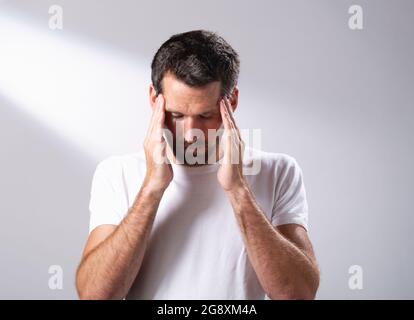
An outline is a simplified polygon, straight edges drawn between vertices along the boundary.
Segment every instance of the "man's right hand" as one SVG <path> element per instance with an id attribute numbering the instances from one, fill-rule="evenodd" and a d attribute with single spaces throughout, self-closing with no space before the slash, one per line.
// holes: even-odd
<path id="1" fill-rule="evenodd" d="M 156 213 L 165 189 L 167 188 L 173 177 L 173 171 L 170 163 L 160 163 L 157 155 L 153 156 L 157 149 L 161 154 L 165 154 L 168 147 L 164 139 L 163 133 L 165 114 L 165 100 L 160 94 L 157 99 L 144 145 L 147 171 L 143 184 L 127 214 L 119 225 L 105 224 L 96 227 L 91 233 L 86 244 L 83 256 L 76 275 L 76 286 L 81 299 L 122 299 L 126 297 L 139 271 L 141 266 Z"/>
<path id="2" fill-rule="evenodd" d="M 163 130 L 165 126 L 165 100 L 162 94 L 159 94 L 156 101 L 156 106 L 154 109 L 147 134 L 144 143 L 144 147 L 146 158 L 146 165 L 147 171 L 143 186 L 151 192 L 162 192 L 166 189 L 173 178 L 173 172 L 171 164 L 160 160 L 167 159 L 166 154 L 168 146 L 163 135 Z"/>

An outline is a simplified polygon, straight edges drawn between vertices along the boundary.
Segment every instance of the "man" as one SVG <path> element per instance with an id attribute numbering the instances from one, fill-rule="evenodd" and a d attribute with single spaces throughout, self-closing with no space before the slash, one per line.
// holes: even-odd
<path id="1" fill-rule="evenodd" d="M 308 208 L 301 169 L 295 159 L 285 154 L 265 152 L 251 149 L 248 157 L 233 114 L 238 104 L 238 92 L 239 56 L 224 39 L 211 32 L 197 30 L 173 36 L 160 47 L 152 61 L 152 81 L 149 92 L 153 113 L 142 152 L 109 158 L 99 163 L 93 178 L 90 205 L 90 233 L 76 277 L 80 299 L 265 299 L 314 299 L 319 283 L 319 272 L 312 246 L 307 234 Z M 260 171 L 256 174 L 244 175 L 245 163 L 260 160 Z M 218 130 L 224 127 L 224 136 L 207 141 L 209 130 Z M 187 151 L 200 140 L 205 146 Z M 167 128 L 172 134 L 172 139 L 166 139 Z M 184 142 L 180 152 L 178 147 L 180 139 Z M 162 161 L 157 156 L 164 155 L 167 161 Z M 213 158 L 209 156 L 211 150 L 216 151 Z M 194 135 L 196 129 L 204 135 Z M 183 162 L 177 161 L 184 154 Z"/>

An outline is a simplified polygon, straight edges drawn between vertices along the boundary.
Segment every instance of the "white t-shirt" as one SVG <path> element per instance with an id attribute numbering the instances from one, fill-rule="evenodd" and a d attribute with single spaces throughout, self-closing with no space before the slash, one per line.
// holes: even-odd
<path id="1" fill-rule="evenodd" d="M 229 199 L 217 181 L 218 164 L 195 167 L 173 164 L 174 178 L 164 193 L 157 212 L 142 265 L 133 285 L 125 299 L 265 299 L 266 297 L 248 257 L 243 238 Z M 280 153 L 269 153 L 250 148 L 249 159 L 261 160 L 260 172 L 256 175 L 245 175 L 246 179 L 257 201 L 265 215 L 274 226 L 291 223 L 299 224 L 308 230 L 308 207 L 301 168 L 293 157 Z M 142 184 L 146 170 L 145 155 L 142 151 L 137 153 L 109 157 L 98 164 L 93 178 L 89 208 L 90 212 L 90 220 L 89 233 L 98 226 L 104 224 L 119 224 L 132 205 Z"/>

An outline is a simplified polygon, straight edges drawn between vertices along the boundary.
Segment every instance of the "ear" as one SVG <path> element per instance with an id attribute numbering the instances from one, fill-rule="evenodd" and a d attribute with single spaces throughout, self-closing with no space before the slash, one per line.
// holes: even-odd
<path id="1" fill-rule="evenodd" d="M 237 86 L 233 89 L 233 91 L 230 97 L 230 102 L 233 112 L 237 109 L 238 103 L 239 90 Z"/>
<path id="2" fill-rule="evenodd" d="M 152 109 L 153 110 L 154 110 L 156 106 L 156 102 L 157 96 L 156 90 L 152 83 L 151 83 L 149 87 L 149 97 L 150 105 Z"/>

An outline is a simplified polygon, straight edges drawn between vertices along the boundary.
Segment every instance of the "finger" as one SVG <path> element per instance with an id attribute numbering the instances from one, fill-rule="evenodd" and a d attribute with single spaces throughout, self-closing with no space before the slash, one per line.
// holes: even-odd
<path id="1" fill-rule="evenodd" d="M 158 164 L 162 164 L 169 163 L 168 157 L 166 157 L 167 152 L 168 148 L 166 140 L 164 137 L 164 133 L 163 128 L 164 130 L 165 110 L 165 99 L 160 95 L 156 108 L 157 108 L 153 124 L 151 135 L 151 140 L 154 144 L 152 146 L 154 154 L 154 159 L 159 159 Z"/>
<path id="2" fill-rule="evenodd" d="M 161 95 L 160 100 L 160 101 L 157 107 L 158 108 L 157 112 L 156 119 L 154 119 L 155 124 L 154 122 L 155 137 L 156 141 L 160 141 L 160 142 L 164 140 L 163 134 L 163 130 L 165 125 L 165 101 Z"/>
<path id="3" fill-rule="evenodd" d="M 241 141 L 241 137 L 240 132 L 236 125 L 235 124 L 231 119 L 228 108 L 224 102 L 224 113 L 225 125 L 227 122 L 228 126 L 227 128 L 233 138 L 235 142 Z"/>
<path id="4" fill-rule="evenodd" d="M 229 109 L 228 104 L 227 106 L 224 100 L 225 110 L 224 108 L 225 118 L 226 119 L 229 126 L 229 131 L 231 131 L 231 134 L 236 143 L 241 141 L 241 135 L 239 130 L 233 121 L 232 122 L 231 116 L 229 112 Z"/>
<path id="5" fill-rule="evenodd" d="M 228 98 L 224 98 L 223 100 L 224 100 L 225 109 L 229 119 L 230 125 L 233 127 L 231 128 L 236 127 L 236 125 L 230 102 L 229 102 Z"/>
<path id="6" fill-rule="evenodd" d="M 216 145 L 216 152 L 218 152 L 218 158 L 220 162 L 222 158 L 223 160 L 224 152 L 224 140 L 225 134 L 224 119 L 218 130 L 219 130 L 219 139 L 217 144 Z M 220 101 L 219 106 L 220 113 L 222 113 L 222 108 L 221 103 Z M 221 116 L 224 117 L 224 115 Z"/>
<path id="7" fill-rule="evenodd" d="M 223 134 L 221 147 L 222 151 L 223 160 L 223 164 L 231 164 L 232 152 L 232 140 L 233 140 L 231 135 L 230 130 L 225 130 L 224 134 Z"/>
<path id="8" fill-rule="evenodd" d="M 233 122 L 235 122 L 234 115 L 233 117 L 233 112 L 230 101 L 229 100 L 226 96 L 224 99 L 224 100 L 226 108 L 228 111 L 230 117 Z"/>
<path id="9" fill-rule="evenodd" d="M 160 103 L 161 96 L 160 93 L 156 99 L 155 106 L 155 107 L 152 114 L 148 130 L 147 131 L 146 139 L 148 139 L 152 134 L 155 122 L 155 120 L 158 114 L 159 109 L 158 107 Z"/>
<path id="10" fill-rule="evenodd" d="M 231 134 L 227 130 L 226 138 L 226 142 L 224 151 L 225 153 L 225 164 L 229 165 L 232 164 L 233 152 L 233 139 Z"/>
<path id="11" fill-rule="evenodd" d="M 222 124 L 224 128 L 224 132 L 221 138 L 220 149 L 220 159 L 222 155 L 224 160 L 226 159 L 226 148 L 228 132 L 230 129 L 230 127 L 228 121 L 225 107 L 223 98 L 220 101 L 220 112 L 222 120 Z"/>
<path id="12" fill-rule="evenodd" d="M 166 149 L 167 155 L 167 159 L 168 163 L 172 163 L 170 162 L 177 164 L 177 160 L 173 152 L 173 151 L 169 145 L 168 144 Z"/>
<path id="13" fill-rule="evenodd" d="M 223 147 L 224 157 L 224 164 L 231 165 L 232 163 L 234 144 L 235 143 L 233 134 L 233 130 L 234 130 L 231 124 L 231 120 L 225 105 L 224 99 L 221 104 L 221 110 L 223 122 L 225 130 L 223 139 L 224 143 Z"/>
<path id="14" fill-rule="evenodd" d="M 151 126 L 151 132 L 150 132 L 152 135 L 157 126 L 158 124 L 159 118 L 161 115 L 161 110 L 163 102 L 163 98 L 161 94 L 159 94 L 159 96 L 157 98 L 156 105 L 154 111 L 154 117 Z"/>
<path id="15" fill-rule="evenodd" d="M 230 122 L 232 126 L 235 130 L 237 135 L 241 141 L 241 134 L 239 129 L 237 125 L 235 120 L 233 111 L 231 105 L 231 104 L 228 98 L 225 98 L 225 102 L 227 113 L 229 114 Z"/>
<path id="16" fill-rule="evenodd" d="M 230 125 L 228 113 L 226 107 L 224 100 L 221 100 L 220 105 L 220 109 L 222 120 L 225 130 L 231 130 L 231 125 Z"/>
<path id="17" fill-rule="evenodd" d="M 229 121 L 233 134 L 232 145 L 234 156 L 238 155 L 237 160 L 239 162 L 239 158 L 243 156 L 244 150 L 244 143 L 242 139 L 240 130 L 236 124 L 233 111 L 232 110 L 230 102 L 228 98 L 225 98 L 224 100 L 226 108 L 226 111 L 228 115 Z"/>

